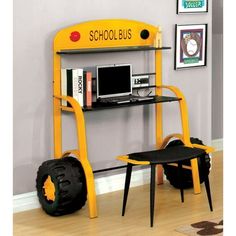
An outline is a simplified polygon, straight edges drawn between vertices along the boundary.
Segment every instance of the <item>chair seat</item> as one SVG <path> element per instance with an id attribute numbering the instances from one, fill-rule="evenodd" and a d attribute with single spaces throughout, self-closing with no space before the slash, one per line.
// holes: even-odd
<path id="1" fill-rule="evenodd" d="M 131 159 L 137 161 L 147 161 L 151 163 L 149 164 L 160 164 L 175 163 L 175 162 L 187 160 L 192 159 L 198 157 L 203 154 L 205 154 L 205 152 L 203 149 L 186 147 L 184 146 L 177 146 L 173 147 L 170 147 L 165 149 L 149 151 L 145 152 L 140 152 L 136 153 L 128 154 L 130 160 Z"/>
<path id="2" fill-rule="evenodd" d="M 182 184 L 182 169 L 183 165 L 182 161 L 192 159 L 198 157 L 201 159 L 202 172 L 204 175 L 204 181 L 208 199 L 210 210 L 213 211 L 212 202 L 211 198 L 210 187 L 206 165 L 205 150 L 197 148 L 193 148 L 184 146 L 175 146 L 173 147 L 169 147 L 165 149 L 156 150 L 129 154 L 120 158 L 120 160 L 125 161 L 129 164 L 127 164 L 124 193 L 122 211 L 122 216 L 124 216 L 125 212 L 128 195 L 133 165 L 150 165 L 151 170 L 150 177 L 150 226 L 153 227 L 154 215 L 155 193 L 156 165 L 159 164 L 177 163 L 177 169 L 178 173 L 176 177 L 177 177 L 180 184 L 181 201 L 184 202 L 184 190 Z"/>

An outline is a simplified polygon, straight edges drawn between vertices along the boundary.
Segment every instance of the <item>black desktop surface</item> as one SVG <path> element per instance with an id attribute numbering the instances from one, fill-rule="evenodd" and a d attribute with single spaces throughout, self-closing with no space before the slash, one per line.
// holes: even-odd
<path id="1" fill-rule="evenodd" d="M 137 101 L 126 103 L 117 104 L 117 103 L 107 103 L 94 102 L 92 105 L 92 107 L 84 107 L 83 110 L 84 112 L 91 111 L 101 110 L 108 109 L 118 108 L 134 106 L 145 105 L 159 103 L 168 102 L 172 102 L 181 100 L 181 99 L 176 97 L 160 96 L 149 96 L 154 98 L 151 100 Z"/>

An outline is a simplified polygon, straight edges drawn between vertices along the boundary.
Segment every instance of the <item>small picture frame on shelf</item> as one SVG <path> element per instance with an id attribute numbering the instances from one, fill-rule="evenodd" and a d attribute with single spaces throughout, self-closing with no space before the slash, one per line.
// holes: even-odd
<path id="1" fill-rule="evenodd" d="M 177 14 L 194 13 L 204 13 L 208 12 L 208 0 L 177 0 Z"/>
<path id="2" fill-rule="evenodd" d="M 199 67 L 206 66 L 207 52 L 207 24 L 189 24 L 187 25 L 176 25 L 175 32 L 175 55 L 174 70 L 178 69 L 195 67 Z"/>

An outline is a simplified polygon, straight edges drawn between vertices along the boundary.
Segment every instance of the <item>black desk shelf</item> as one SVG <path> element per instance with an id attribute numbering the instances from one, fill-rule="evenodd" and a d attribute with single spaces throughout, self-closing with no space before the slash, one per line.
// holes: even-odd
<path id="1" fill-rule="evenodd" d="M 82 54 L 99 53 L 107 53 L 122 52 L 141 51 L 149 51 L 164 50 L 168 50 L 172 48 L 170 47 L 163 47 L 159 48 L 150 46 L 128 46 L 126 47 L 117 47 L 99 48 L 89 48 L 77 49 L 61 50 L 56 52 L 57 54 L 62 55 Z"/>
<path id="2" fill-rule="evenodd" d="M 155 98 L 152 100 L 138 101 L 129 103 L 115 104 L 104 104 L 95 102 L 92 107 L 84 107 L 82 110 L 85 112 L 103 110 L 108 109 L 112 109 L 126 107 L 137 106 L 142 105 L 146 105 L 158 103 L 171 102 L 178 101 L 182 99 L 176 97 L 162 96 L 151 96 Z M 68 107 L 61 106 L 61 109 L 64 111 L 68 111 L 72 112 L 73 110 L 72 108 Z"/>

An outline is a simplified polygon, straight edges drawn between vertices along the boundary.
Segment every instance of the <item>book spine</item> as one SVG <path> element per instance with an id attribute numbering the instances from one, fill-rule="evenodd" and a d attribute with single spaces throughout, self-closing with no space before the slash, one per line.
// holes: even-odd
<path id="1" fill-rule="evenodd" d="M 77 69 L 78 71 L 78 101 L 81 107 L 85 106 L 84 105 L 84 97 L 83 93 L 84 95 L 83 86 L 83 69 L 79 69 L 81 68 Z"/>
<path id="2" fill-rule="evenodd" d="M 92 105 L 92 72 L 87 72 L 86 77 L 86 105 L 89 107 L 93 106 Z"/>
<path id="3" fill-rule="evenodd" d="M 73 86 L 72 73 L 72 69 L 67 69 L 67 96 L 69 96 L 73 97 Z M 72 107 L 71 106 L 68 102 L 67 105 L 68 107 Z"/>
<path id="4" fill-rule="evenodd" d="M 61 95 L 63 96 L 67 96 L 67 70 L 65 69 L 61 69 Z M 67 101 L 63 100 L 61 100 L 61 105 L 63 106 L 67 106 Z"/>
<path id="5" fill-rule="evenodd" d="M 87 89 L 87 85 L 86 81 L 87 77 L 87 71 L 83 71 L 83 96 L 84 106 L 87 106 L 87 101 L 86 103 L 87 97 L 86 99 L 87 96 L 87 92 L 86 94 Z"/>
<path id="6" fill-rule="evenodd" d="M 78 85 L 78 71 L 77 69 L 73 69 L 72 72 L 73 88 L 73 97 L 78 103 L 79 101 L 79 95 L 78 88 L 79 90 Z"/>

